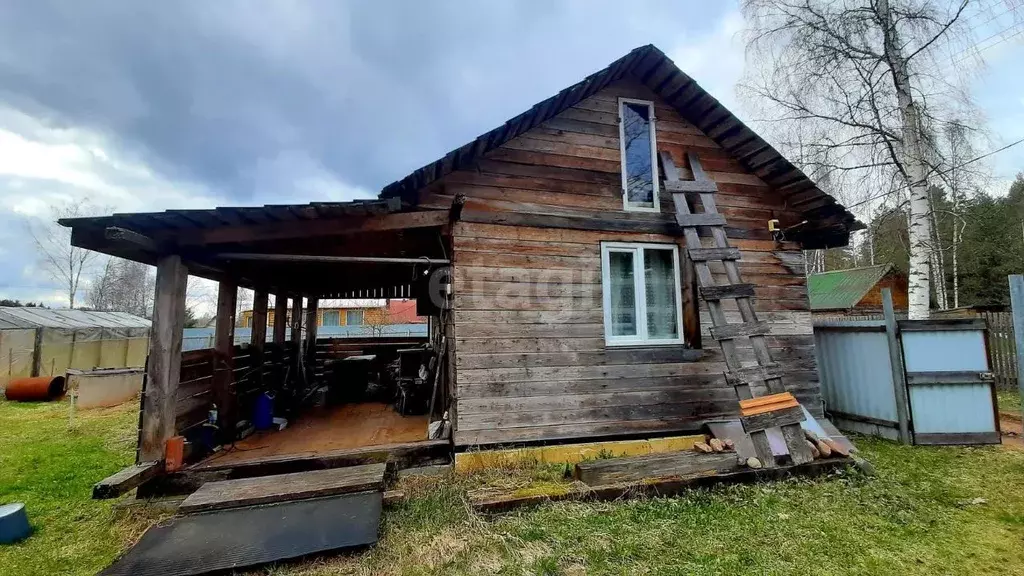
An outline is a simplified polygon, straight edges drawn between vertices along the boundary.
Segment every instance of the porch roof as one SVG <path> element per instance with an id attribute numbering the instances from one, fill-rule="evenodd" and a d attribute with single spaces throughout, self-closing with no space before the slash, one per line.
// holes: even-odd
<path id="1" fill-rule="evenodd" d="M 108 216 L 62 219 L 57 222 L 72 229 L 72 245 L 153 265 L 162 254 L 181 254 L 190 274 L 218 281 L 228 280 L 244 287 L 297 295 L 343 298 L 410 297 L 413 262 L 328 260 L 333 257 L 392 259 L 446 259 L 439 233 L 450 222 L 449 210 L 404 211 L 398 198 L 341 202 L 249 207 L 222 207 L 200 210 L 172 210 L 144 213 L 119 213 Z M 287 255 L 326 257 L 320 261 L 288 261 Z M 262 259 L 257 255 L 263 255 L 277 259 Z"/>

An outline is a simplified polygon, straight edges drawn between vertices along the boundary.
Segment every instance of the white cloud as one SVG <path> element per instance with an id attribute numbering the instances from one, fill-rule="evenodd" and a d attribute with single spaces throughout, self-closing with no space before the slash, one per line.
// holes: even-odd
<path id="1" fill-rule="evenodd" d="M 210 206 L 217 197 L 204 187 L 194 183 L 171 181 L 157 174 L 142 162 L 119 153 L 115 145 L 102 135 L 84 130 L 51 127 L 36 119 L 10 108 L 0 108 L 0 176 L 6 181 L 0 188 L 0 210 L 7 210 L 22 216 L 41 218 L 48 217 L 50 205 L 80 201 L 88 197 L 95 205 L 116 207 L 120 212 Z"/>
<path id="2" fill-rule="evenodd" d="M 707 91 L 735 114 L 739 113 L 739 107 L 736 95 L 736 86 L 742 76 L 744 67 L 744 48 L 740 34 L 744 26 L 743 18 L 739 10 L 731 10 L 723 15 L 716 23 L 714 27 L 703 34 L 686 34 L 667 52 L 670 58 L 684 71 L 693 78 Z"/>
<path id="3" fill-rule="evenodd" d="M 360 198 L 369 198 L 376 195 L 369 190 L 351 185 L 338 179 L 335 175 L 304 151 L 294 149 L 281 151 L 272 157 L 261 158 L 253 169 L 246 174 L 252 185 L 253 195 L 253 203 L 259 204 L 272 203 L 302 203 L 314 201 L 344 201 Z"/>
<path id="4" fill-rule="evenodd" d="M 143 161 L 126 153 L 113 140 L 93 131 L 55 127 L 20 111 L 0 105 L 0 221 L 22 231 L 4 230 L 0 252 L 8 266 L 0 271 L 0 296 L 42 302 L 52 306 L 66 305 L 66 295 L 51 282 L 35 263 L 35 248 L 26 231 L 30 222 L 40 227 L 52 218 L 52 207 L 89 201 L 92 205 L 120 212 L 143 212 L 170 209 L 202 208 L 239 203 L 201 184 L 173 179 L 159 174 Z M 261 160 L 244 175 L 251 185 L 252 195 L 244 204 L 299 203 L 314 201 L 341 201 L 372 196 L 371 191 L 346 184 L 308 154 L 299 150 L 286 150 Z M 196 297 L 192 303 L 201 315 L 213 311 L 207 297 Z M 198 282 L 195 287 L 205 293 L 211 290 L 209 282 Z"/>

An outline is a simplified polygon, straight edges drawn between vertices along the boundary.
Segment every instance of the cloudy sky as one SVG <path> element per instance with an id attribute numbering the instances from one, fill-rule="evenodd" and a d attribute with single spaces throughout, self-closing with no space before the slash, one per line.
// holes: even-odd
<path id="1" fill-rule="evenodd" d="M 654 43 L 723 102 L 739 111 L 733 89 L 743 70 L 742 20 L 733 3 L 688 1 L 520 0 L 515 2 L 359 0 L 345 1 L 204 0 L 161 2 L 119 0 L 57 1 L 0 0 L 0 259 L 0 296 L 60 303 L 62 293 L 38 268 L 25 223 L 45 221 L 53 204 L 85 201 L 123 211 L 371 198 L 381 188 L 643 44 Z M 978 99 L 988 114 L 999 117 L 997 138 L 1009 142 L 1024 135 L 1024 80 L 1011 66 L 1024 55 L 1020 42 L 1004 42 L 986 52 L 990 66 L 978 82 Z M 1024 162 L 1023 146 L 994 161 L 998 176 L 1008 179 Z"/>

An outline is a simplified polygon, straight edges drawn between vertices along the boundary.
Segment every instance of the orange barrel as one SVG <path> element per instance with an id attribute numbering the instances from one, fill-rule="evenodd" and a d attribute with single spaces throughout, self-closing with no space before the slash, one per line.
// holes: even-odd
<path id="1" fill-rule="evenodd" d="M 7 384 L 5 395 L 7 400 L 16 401 L 48 401 L 62 397 L 66 392 L 66 384 L 64 376 L 46 377 L 30 377 L 14 379 Z"/>

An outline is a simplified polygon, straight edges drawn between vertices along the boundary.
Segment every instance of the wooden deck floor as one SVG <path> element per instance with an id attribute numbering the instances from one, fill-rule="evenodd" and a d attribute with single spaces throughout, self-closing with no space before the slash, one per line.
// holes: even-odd
<path id="1" fill-rule="evenodd" d="M 395 411 L 392 405 L 380 403 L 359 403 L 326 408 L 304 414 L 296 422 L 290 422 L 286 430 L 259 432 L 237 443 L 233 449 L 217 453 L 199 463 L 198 467 L 245 463 L 273 457 L 313 455 L 333 451 L 371 446 L 406 443 L 427 440 L 428 416 L 402 416 Z"/>

